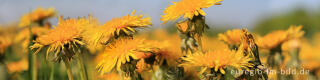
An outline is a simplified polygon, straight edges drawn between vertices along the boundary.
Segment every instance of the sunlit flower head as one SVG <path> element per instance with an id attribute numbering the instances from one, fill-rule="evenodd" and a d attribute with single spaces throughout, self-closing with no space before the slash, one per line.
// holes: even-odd
<path id="1" fill-rule="evenodd" d="M 100 60 L 98 65 L 97 66 L 97 67 L 101 73 L 108 72 L 109 72 L 114 68 L 115 68 L 119 71 L 121 71 L 120 66 L 121 68 L 121 65 L 131 61 L 131 60 L 135 60 L 148 57 L 151 53 L 149 52 L 154 52 L 157 48 L 154 47 L 146 44 L 145 40 L 141 39 L 135 39 L 121 38 L 116 41 L 112 43 L 110 43 L 103 53 L 101 53 L 103 58 L 101 59 Z"/>
<path id="2" fill-rule="evenodd" d="M 227 49 L 223 49 L 225 50 L 217 50 L 212 52 L 204 53 L 199 52 L 192 54 L 186 55 L 188 56 L 181 58 L 187 62 L 180 65 L 196 66 L 201 67 L 214 68 L 215 71 L 221 70 L 219 71 L 223 74 L 225 74 L 225 72 L 224 68 L 227 68 L 225 67 L 230 66 L 240 70 L 243 69 L 248 69 L 248 67 L 252 67 L 254 65 L 250 63 L 247 63 L 252 60 L 249 56 L 244 56 L 242 53 L 242 51 L 239 51 L 237 52 L 233 50 L 231 51 Z"/>
<path id="3" fill-rule="evenodd" d="M 229 30 L 226 32 L 222 34 L 221 33 L 219 34 L 218 35 L 219 38 L 218 39 L 227 43 L 227 44 L 234 45 L 240 45 L 241 41 L 241 36 L 242 30 L 240 29 L 232 29 L 234 30 Z"/>
<path id="4" fill-rule="evenodd" d="M 144 16 L 142 15 L 135 15 L 135 9 L 131 14 L 131 15 L 124 16 L 119 18 L 114 18 L 110 21 L 108 21 L 104 24 L 105 30 L 110 31 L 111 31 L 113 36 L 119 36 L 121 34 L 130 35 L 136 32 L 135 28 L 142 28 L 147 27 L 151 25 L 152 25 L 151 20 L 151 18 L 149 17 L 144 18 Z"/>
<path id="5" fill-rule="evenodd" d="M 184 18 L 188 18 L 191 19 L 195 16 L 201 15 L 204 16 L 207 14 L 201 9 L 206 8 L 207 8 L 213 5 L 220 4 L 219 2 L 224 1 L 222 0 L 181 0 L 178 2 L 173 2 L 173 4 L 169 6 L 163 11 L 164 15 L 161 16 L 161 21 L 164 21 L 166 23 L 168 21 L 175 20 L 179 18 L 184 15 Z"/>
<path id="6" fill-rule="evenodd" d="M 81 41 L 81 34 L 83 31 L 83 27 L 86 27 L 89 23 L 89 21 L 88 20 L 84 18 L 76 19 L 68 19 L 64 20 L 61 18 L 60 17 L 57 27 L 54 27 L 54 29 L 50 30 L 47 34 L 40 36 L 36 39 L 35 44 L 30 48 L 38 48 L 36 52 L 36 53 L 40 51 L 43 47 L 48 46 L 47 53 L 47 57 L 48 55 L 48 53 L 53 52 L 56 54 L 54 55 L 58 55 L 60 51 L 62 51 L 66 49 L 76 48 L 80 46 L 78 45 L 82 45 L 85 43 Z"/>
<path id="7" fill-rule="evenodd" d="M 20 27 L 24 27 L 29 25 L 33 22 L 41 21 L 42 20 L 55 16 L 57 12 L 56 12 L 54 8 L 51 8 L 45 9 L 41 7 L 38 8 L 31 12 L 26 14 L 25 15 L 21 17 L 19 25 Z"/>

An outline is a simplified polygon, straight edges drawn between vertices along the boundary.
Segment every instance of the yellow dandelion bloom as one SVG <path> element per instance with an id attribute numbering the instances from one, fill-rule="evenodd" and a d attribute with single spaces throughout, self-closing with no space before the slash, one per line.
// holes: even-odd
<path id="1" fill-rule="evenodd" d="M 13 38 L 16 34 L 16 27 L 4 27 L 0 25 L 0 56 L 5 53 L 7 48 L 13 44 L 14 44 L 13 42 Z"/>
<path id="2" fill-rule="evenodd" d="M 266 35 L 260 39 L 259 39 L 257 43 L 259 46 L 260 47 L 264 48 L 269 49 L 275 48 L 284 41 L 286 40 L 287 35 L 286 31 L 278 30 L 279 31 L 275 31 L 270 33 Z"/>
<path id="3" fill-rule="evenodd" d="M 225 68 L 228 66 L 230 66 L 240 70 L 243 69 L 247 69 L 248 71 L 248 67 L 252 67 L 254 65 L 250 63 L 247 62 L 253 60 L 248 56 L 244 56 L 242 53 L 242 51 L 239 51 L 237 52 L 233 50 L 232 51 L 226 49 L 222 50 L 217 50 L 212 52 L 204 53 L 199 52 L 192 54 L 186 55 L 188 56 L 181 58 L 187 62 L 180 65 L 196 66 L 208 68 L 214 68 L 215 71 L 221 70 L 219 71 L 223 74 L 225 74 L 224 68 Z"/>
<path id="4" fill-rule="evenodd" d="M 161 21 L 164 21 L 166 24 L 166 22 L 171 20 L 175 20 L 179 18 L 180 18 L 180 16 L 184 15 L 184 18 L 188 18 L 191 19 L 195 16 L 201 15 L 204 16 L 207 14 L 201 9 L 206 8 L 207 8 L 213 5 L 218 4 L 220 4 L 218 3 L 224 0 L 182 0 L 178 2 L 173 2 L 173 5 L 171 5 L 168 7 L 163 11 L 164 15 L 161 16 Z"/>
<path id="5" fill-rule="evenodd" d="M 135 15 L 135 9 L 131 14 L 131 15 L 124 16 L 119 18 L 114 18 L 110 21 L 106 22 L 104 25 L 107 29 L 105 30 L 109 30 L 107 32 L 111 31 L 113 36 L 118 36 L 122 33 L 126 33 L 124 34 L 129 35 L 136 32 L 137 31 L 133 28 L 141 28 L 146 27 L 152 25 L 151 20 L 151 18 L 149 17 L 143 18 L 143 15 Z"/>
<path id="6" fill-rule="evenodd" d="M 81 34 L 83 31 L 83 27 L 85 27 L 90 24 L 88 20 L 84 18 L 76 19 L 70 19 L 64 20 L 61 18 L 60 18 L 58 23 L 57 27 L 56 27 L 48 32 L 49 33 L 38 37 L 35 42 L 35 44 L 30 48 L 38 48 L 38 51 L 37 49 L 36 53 L 40 51 L 42 47 L 48 46 L 47 52 L 47 56 L 49 52 L 55 52 L 55 55 L 58 55 L 59 52 L 66 49 L 65 48 L 69 49 L 73 47 L 78 47 L 78 45 L 82 45 L 85 43 L 80 40 L 81 36 L 82 38 Z"/>
<path id="7" fill-rule="evenodd" d="M 90 23 L 83 27 L 84 30 L 82 34 L 82 38 L 84 42 L 85 40 L 86 46 L 90 52 L 91 53 L 95 53 L 101 50 L 103 50 L 103 49 L 104 44 L 103 46 L 102 44 L 98 45 L 98 43 L 103 43 L 98 41 L 101 37 L 101 36 L 105 37 L 107 36 L 104 32 L 103 34 L 103 29 L 99 24 L 98 19 L 94 18 L 93 16 L 89 15 L 88 20 L 82 19 L 83 22 L 88 23 Z"/>
<path id="8" fill-rule="evenodd" d="M 29 13 L 28 13 L 21 17 L 19 25 L 20 27 L 24 27 L 29 25 L 33 22 L 41 21 L 42 20 L 52 17 L 56 15 L 56 12 L 54 8 L 51 8 L 45 9 L 41 7 L 40 7 L 35 10 Z"/>
<path id="9" fill-rule="evenodd" d="M 105 72 L 110 72 L 115 66 L 118 71 L 121 71 L 120 67 L 122 66 L 120 65 L 127 63 L 125 62 L 130 62 L 131 59 L 139 59 L 147 57 L 148 55 L 145 54 L 150 54 L 149 52 L 155 51 L 153 50 L 157 48 L 152 47 L 154 46 L 145 45 L 145 41 L 142 39 L 133 39 L 121 38 L 116 41 L 112 43 L 109 45 L 108 46 L 103 53 L 101 53 L 103 58 L 101 59 L 100 60 L 98 65 L 97 66 L 100 72 L 104 73 Z"/>
<path id="10" fill-rule="evenodd" d="M 17 62 L 9 62 L 11 63 L 7 64 L 8 72 L 12 74 L 12 73 L 25 71 L 28 70 L 28 62 L 27 58 L 23 58 L 23 59 Z"/>
<path id="11" fill-rule="evenodd" d="M 278 47 L 278 46 L 284 42 L 292 39 L 296 39 L 302 37 L 304 35 L 304 31 L 300 30 L 302 29 L 302 26 L 292 26 L 287 30 L 282 30 L 274 31 L 266 35 L 260 39 L 259 39 L 257 43 L 259 46 L 260 47 L 267 49 L 270 49 Z"/>
<path id="12" fill-rule="evenodd" d="M 136 32 L 136 28 L 143 28 L 152 25 L 150 17 L 143 18 L 143 15 L 135 15 L 135 9 L 131 14 L 131 15 L 124 16 L 119 18 L 114 18 L 110 21 L 108 21 L 102 26 L 98 26 L 94 28 L 90 28 L 83 34 L 85 35 L 84 38 L 89 45 L 94 47 L 97 46 L 101 46 L 98 44 L 104 44 L 112 37 L 118 37 L 121 35 L 131 35 Z"/>
<path id="13" fill-rule="evenodd" d="M 218 34 L 219 39 L 218 37 L 218 39 L 227 43 L 227 44 L 236 45 L 240 45 L 241 41 L 241 36 L 242 30 L 240 29 L 232 29 L 234 30 L 229 30 L 223 34 L 219 33 L 221 34 Z"/>
<path id="14" fill-rule="evenodd" d="M 302 67 L 306 69 L 311 71 L 316 70 L 320 67 L 320 54 L 316 54 L 319 53 L 320 53 L 320 46 L 319 44 L 315 45 L 312 44 L 306 41 L 302 41 L 301 43 L 301 47 L 299 53 L 300 54 L 299 57 L 300 58 L 302 63 L 301 62 Z M 314 41 L 318 41 L 316 38 Z M 319 38 L 318 36 L 317 38 Z"/>
<path id="15" fill-rule="evenodd" d="M 0 36 L 0 55 L 4 54 L 5 50 L 9 47 L 7 46 L 10 46 L 12 42 L 11 41 L 10 37 L 6 36 Z"/>

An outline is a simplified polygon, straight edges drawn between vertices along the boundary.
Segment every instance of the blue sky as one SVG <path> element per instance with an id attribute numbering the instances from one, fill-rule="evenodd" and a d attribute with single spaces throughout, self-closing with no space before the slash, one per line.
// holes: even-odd
<path id="1" fill-rule="evenodd" d="M 92 14 L 99 19 L 101 23 L 110 20 L 114 17 L 120 17 L 131 13 L 133 9 L 137 10 L 137 13 L 141 14 L 145 14 L 151 17 L 154 27 L 162 27 L 160 19 L 160 15 L 162 15 L 162 11 L 173 1 L 179 1 L 177 0 L 0 0 L 0 24 L 7 24 L 11 22 L 15 22 L 19 21 L 20 16 L 27 12 L 32 10 L 39 6 L 46 7 L 54 7 L 58 11 L 59 15 L 63 15 L 69 17 L 87 16 L 88 14 Z M 320 8 L 320 0 L 226 0 L 222 2 L 222 5 L 209 7 L 211 8 L 204 9 L 207 14 L 206 18 L 208 24 L 213 25 L 220 25 L 228 27 L 252 27 L 258 21 L 275 13 L 280 13 L 289 11 L 297 6 L 297 5 L 306 7 L 309 10 L 313 11 Z M 55 23 L 58 19 L 54 18 L 50 20 Z"/>

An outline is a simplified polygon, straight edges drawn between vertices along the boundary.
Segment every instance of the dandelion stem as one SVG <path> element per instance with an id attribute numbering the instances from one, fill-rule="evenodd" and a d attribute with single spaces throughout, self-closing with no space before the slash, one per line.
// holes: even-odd
<path id="1" fill-rule="evenodd" d="M 48 63 L 51 63 L 51 67 L 50 78 L 49 80 L 54 80 L 54 65 L 55 67 L 54 63 L 50 62 Z"/>
<path id="2" fill-rule="evenodd" d="M 65 65 L 66 69 L 67 67 L 67 72 L 69 80 L 74 80 L 73 77 L 72 71 L 70 65 L 69 60 L 67 59 L 62 60 L 64 61 Z"/>
<path id="3" fill-rule="evenodd" d="M 87 80 L 87 78 L 86 71 L 85 71 L 83 63 L 81 54 L 78 54 L 78 59 L 77 57 L 78 61 L 77 60 L 78 64 L 78 65 L 80 69 L 80 74 L 81 80 Z"/>
<path id="4" fill-rule="evenodd" d="M 32 41 L 35 39 L 33 39 L 32 28 L 32 23 L 29 27 L 29 32 L 30 36 L 28 48 L 28 57 L 29 63 L 28 68 L 29 66 L 29 72 L 30 80 L 37 80 L 37 72 L 36 68 L 37 70 L 35 62 L 36 60 L 36 55 L 33 54 L 33 52 L 29 47 L 34 44 L 33 43 Z"/>

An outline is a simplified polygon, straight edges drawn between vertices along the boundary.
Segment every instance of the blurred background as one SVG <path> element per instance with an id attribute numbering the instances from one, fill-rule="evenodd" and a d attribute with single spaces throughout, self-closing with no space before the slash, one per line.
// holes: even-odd
<path id="1" fill-rule="evenodd" d="M 220 6 L 215 6 L 205 9 L 204 9 L 207 14 L 211 14 L 206 16 L 207 22 L 215 32 L 208 31 L 213 34 L 232 28 L 247 28 L 254 31 L 259 33 L 264 34 L 272 30 L 279 29 L 287 29 L 291 25 L 303 25 L 305 28 L 307 37 L 311 37 L 314 32 L 320 30 L 320 0 L 224 0 Z M 47 1 L 39 0 L 0 0 L 0 24 L 5 25 L 11 24 L 18 23 L 20 18 L 23 14 L 31 11 L 39 6 L 47 8 L 49 7 L 53 7 L 57 10 L 59 15 L 63 15 L 67 17 L 87 16 L 88 14 L 92 14 L 99 19 L 101 23 L 110 20 L 114 17 L 120 17 L 129 13 L 135 9 L 138 13 L 142 14 L 146 14 L 152 18 L 153 26 L 155 28 L 163 27 L 165 26 L 174 24 L 175 22 L 164 24 L 160 21 L 160 15 L 163 15 L 162 11 L 173 1 L 179 1 L 177 0 L 92 0 L 51 0 Z M 50 20 L 53 24 L 57 22 L 57 18 L 53 18 Z M 168 28 L 174 28 L 173 26 Z"/>

